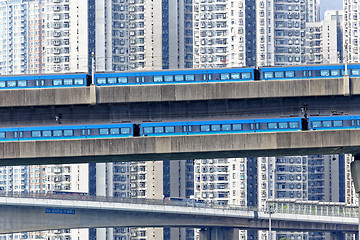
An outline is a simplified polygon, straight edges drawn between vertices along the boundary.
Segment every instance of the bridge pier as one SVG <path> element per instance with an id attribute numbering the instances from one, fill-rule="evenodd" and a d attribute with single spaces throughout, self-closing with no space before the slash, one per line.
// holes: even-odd
<path id="1" fill-rule="evenodd" d="M 331 240 L 341 240 L 345 239 L 344 233 L 337 231 L 335 232 L 331 232 L 330 237 Z"/>
<path id="2" fill-rule="evenodd" d="M 355 191 L 358 195 L 359 213 L 359 223 L 358 232 L 356 236 L 356 240 L 359 240 L 360 230 L 360 155 L 354 155 L 354 159 L 352 163 L 351 161 L 351 173 L 354 185 Z"/>
<path id="3" fill-rule="evenodd" d="M 207 228 L 202 228 L 199 233 L 199 240 L 239 240 L 239 230 L 235 228 L 217 227 L 211 227 Z"/>

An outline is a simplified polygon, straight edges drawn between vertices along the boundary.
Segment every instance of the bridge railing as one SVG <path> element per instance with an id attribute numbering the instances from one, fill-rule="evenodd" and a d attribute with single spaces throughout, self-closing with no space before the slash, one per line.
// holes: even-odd
<path id="1" fill-rule="evenodd" d="M 216 203 L 208 203 L 191 199 L 155 199 L 133 198 L 108 197 L 98 196 L 90 196 L 86 194 L 74 193 L 54 194 L 51 192 L 44 194 L 21 194 L 0 192 L 0 197 L 28 198 L 45 199 L 70 200 L 81 201 L 115 202 L 134 204 L 159 205 L 180 206 L 199 208 L 207 208 L 228 209 L 246 211 L 251 211 L 268 212 L 268 209 L 272 209 L 272 213 L 307 215 L 332 216 L 347 217 L 358 218 L 359 214 L 359 210 L 357 204 L 350 205 L 343 203 L 311 201 L 299 201 L 291 199 L 281 199 L 269 200 L 264 208 L 251 207 L 234 205 L 220 205 Z"/>
<path id="2" fill-rule="evenodd" d="M 24 193 L 20 194 L 12 193 L 4 193 L 0 192 L 0 197 L 26 198 L 47 199 L 65 200 L 84 201 L 110 202 L 126 203 L 133 204 L 159 205 L 182 206 L 198 208 L 208 208 L 229 209 L 247 211 L 257 211 L 257 207 L 251 207 L 235 205 L 222 205 L 215 203 L 208 203 L 191 199 L 180 199 L 174 200 L 165 198 L 163 199 L 156 199 L 134 198 L 106 197 L 104 196 L 90 196 L 86 194 L 73 193 L 65 194 L 54 194 L 50 192 L 43 194 L 38 194 Z"/>
<path id="3" fill-rule="evenodd" d="M 283 200 L 270 200 L 266 203 L 269 205 L 272 204 L 273 212 L 276 213 L 308 215 L 330 216 L 347 217 L 358 218 L 359 214 L 359 210 L 357 205 L 351 205 L 343 203 L 333 202 L 306 201 L 296 201 L 291 199 Z"/>

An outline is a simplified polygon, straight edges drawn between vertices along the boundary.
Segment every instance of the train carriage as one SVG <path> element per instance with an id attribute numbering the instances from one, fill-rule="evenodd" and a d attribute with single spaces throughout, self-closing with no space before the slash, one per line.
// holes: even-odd
<path id="1" fill-rule="evenodd" d="M 0 89 L 21 89 L 42 88 L 46 88 L 69 87 L 81 87 L 89 85 L 89 81 L 90 81 L 89 77 L 87 73 L 76 73 L 72 74 L 51 74 L 29 75 L 8 75 L 0 76 Z"/>
<path id="2" fill-rule="evenodd" d="M 250 81 L 254 80 L 254 68 L 224 68 L 222 69 L 199 69 L 177 70 L 142 71 L 138 71 L 103 73 L 95 73 L 94 77 L 95 79 L 95 84 L 99 86 L 122 85 L 135 85 L 158 84 L 168 84 L 189 83 L 212 82 L 246 81 Z"/>

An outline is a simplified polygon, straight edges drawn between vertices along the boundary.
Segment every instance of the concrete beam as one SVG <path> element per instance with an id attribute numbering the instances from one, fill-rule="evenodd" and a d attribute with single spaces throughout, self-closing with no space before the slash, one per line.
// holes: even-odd
<path id="1" fill-rule="evenodd" d="M 340 154 L 350 153 L 357 155 L 360 151 L 360 129 L 348 130 L 310 131 L 284 132 L 256 133 L 178 136 L 154 137 L 135 137 L 111 139 L 58 140 L 46 141 L 4 142 L 0 142 L 0 165 L 36 165 L 98 162 L 125 161 L 170 160 L 208 158 L 248 157 L 269 156 L 307 155 Z"/>
<path id="2" fill-rule="evenodd" d="M 186 101 L 194 101 L 224 99 L 241 99 L 303 97 L 337 96 L 360 95 L 360 78 L 352 78 L 347 82 L 342 78 L 337 79 L 290 80 L 270 81 L 261 81 L 241 82 L 219 83 L 176 84 L 150 85 L 128 86 L 94 87 L 48 89 L 8 90 L 1 90 L 0 99 L 0 107 L 48 106 L 61 105 L 77 105 L 143 102 Z"/>
<path id="3" fill-rule="evenodd" d="M 239 230 L 234 228 L 215 227 L 212 227 L 208 228 L 202 228 L 199 233 L 199 239 L 202 240 L 225 240 L 223 239 L 230 240 L 239 240 Z"/>

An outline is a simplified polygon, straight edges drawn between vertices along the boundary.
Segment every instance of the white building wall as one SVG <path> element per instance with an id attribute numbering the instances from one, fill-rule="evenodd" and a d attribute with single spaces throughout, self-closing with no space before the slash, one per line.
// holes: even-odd
<path id="1" fill-rule="evenodd" d="M 208 2 L 198 0 L 194 0 L 193 14 L 194 48 L 194 53 L 193 57 L 194 63 L 194 68 L 232 67 L 245 66 L 246 62 L 245 35 L 246 28 L 245 13 L 245 5 L 244 0 L 235 0 L 219 2 L 212 1 Z"/>
<path id="2" fill-rule="evenodd" d="M 360 59 L 359 50 L 359 32 L 358 25 L 359 23 L 358 12 L 360 8 L 360 2 L 356 1 L 346 0 L 343 1 L 344 19 L 344 54 L 345 56 L 347 51 L 348 55 L 348 62 L 351 63 L 358 63 Z"/>

